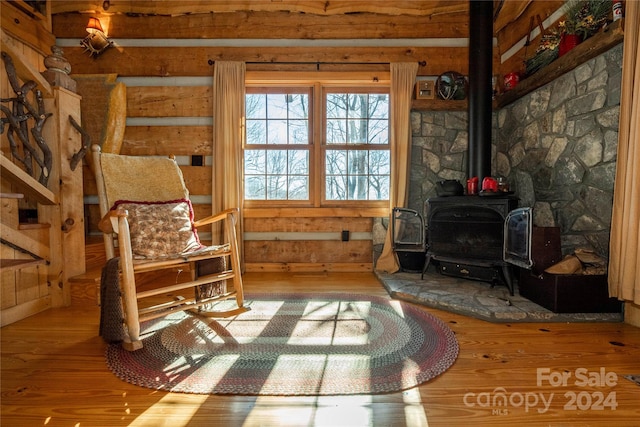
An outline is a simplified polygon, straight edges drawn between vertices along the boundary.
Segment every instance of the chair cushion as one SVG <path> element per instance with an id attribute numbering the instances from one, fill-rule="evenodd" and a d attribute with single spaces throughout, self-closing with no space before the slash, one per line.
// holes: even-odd
<path id="1" fill-rule="evenodd" d="M 188 199 L 160 202 L 117 201 L 112 208 L 122 207 L 127 210 L 132 250 L 134 259 L 152 259 L 175 258 L 203 248 L 193 224 L 194 217 L 191 203 Z"/>

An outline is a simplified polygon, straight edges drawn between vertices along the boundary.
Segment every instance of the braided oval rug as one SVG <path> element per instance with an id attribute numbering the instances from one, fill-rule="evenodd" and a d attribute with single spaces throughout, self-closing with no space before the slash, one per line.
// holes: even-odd
<path id="1" fill-rule="evenodd" d="M 459 348 L 453 331 L 439 319 L 404 302 L 369 296 L 349 294 L 255 294 L 246 296 L 246 304 L 251 310 L 228 319 L 205 318 L 187 312 L 177 313 L 142 324 L 144 348 L 130 353 L 119 345 L 110 343 L 106 352 L 107 366 L 122 380 L 142 387 L 175 392 L 209 394 L 314 396 L 325 395 L 376 394 L 401 391 L 430 380 L 446 371 L 456 360 Z"/>

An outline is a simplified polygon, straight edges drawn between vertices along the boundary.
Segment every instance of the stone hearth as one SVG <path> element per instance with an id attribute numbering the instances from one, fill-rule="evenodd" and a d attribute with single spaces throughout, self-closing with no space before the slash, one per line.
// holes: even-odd
<path id="1" fill-rule="evenodd" d="M 623 315 L 619 313 L 555 313 L 528 300 L 520 295 L 516 283 L 514 296 L 509 295 L 508 289 L 504 286 L 492 286 L 490 283 L 441 275 L 431 268 L 426 272 L 423 281 L 420 273 L 399 272 L 394 274 L 376 272 L 377 276 L 391 297 L 402 300 L 419 304 L 430 307 L 497 323 L 526 322 L 619 322 L 623 321 Z"/>

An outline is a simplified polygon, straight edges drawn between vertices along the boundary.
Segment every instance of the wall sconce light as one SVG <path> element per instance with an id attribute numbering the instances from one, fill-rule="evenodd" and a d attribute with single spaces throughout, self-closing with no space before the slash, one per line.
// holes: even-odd
<path id="1" fill-rule="evenodd" d="M 88 32 L 88 36 L 83 39 L 80 44 L 84 47 L 89 54 L 96 57 L 113 45 L 113 42 L 109 40 L 104 31 L 98 18 L 91 17 L 86 27 L 86 31 Z"/>

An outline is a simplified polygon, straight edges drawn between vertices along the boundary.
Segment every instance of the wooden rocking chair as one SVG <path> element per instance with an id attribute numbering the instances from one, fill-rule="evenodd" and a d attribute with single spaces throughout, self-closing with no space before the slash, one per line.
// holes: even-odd
<path id="1" fill-rule="evenodd" d="M 180 168 L 172 158 L 140 157 L 101 153 L 99 145 L 92 146 L 93 168 L 98 189 L 102 219 L 99 226 L 104 235 L 107 260 L 119 256 L 119 279 L 125 330 L 124 348 L 131 351 L 142 348 L 140 337 L 140 322 L 167 315 L 173 312 L 188 310 L 211 317 L 228 317 L 245 311 L 243 304 L 243 287 L 235 226 L 239 209 L 229 209 L 198 221 L 193 222 L 193 211 Z M 141 291 L 136 285 L 136 274 L 171 268 L 190 272 L 189 280 Z M 205 246 L 200 243 L 196 228 L 207 224 L 218 224 L 224 228 L 225 241 L 216 246 Z M 236 303 L 223 311 L 207 311 L 219 301 L 234 298 Z M 199 270 L 207 270 L 203 275 L 197 272 L 206 260 L 216 260 L 221 269 L 211 274 L 211 264 Z M 163 296 L 185 290 L 193 290 L 193 296 L 172 298 L 161 302 Z M 210 286 L 221 292 L 202 292 L 203 286 Z M 116 239 L 118 252 L 114 252 Z M 230 283 L 232 290 L 226 289 Z M 145 304 L 139 304 L 145 298 Z"/>

